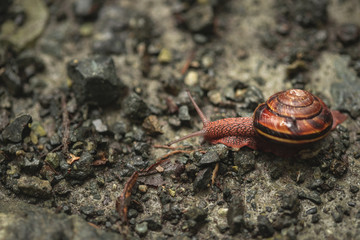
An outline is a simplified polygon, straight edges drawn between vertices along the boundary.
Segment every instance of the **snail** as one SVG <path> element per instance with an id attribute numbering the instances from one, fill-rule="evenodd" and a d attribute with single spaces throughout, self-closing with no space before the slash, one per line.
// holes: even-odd
<path id="1" fill-rule="evenodd" d="M 330 110 L 321 99 L 304 90 L 298 89 L 290 89 L 290 90 L 279 92 L 271 96 L 266 102 L 259 105 L 254 112 L 252 117 L 227 118 L 215 121 L 209 121 L 200 109 L 194 100 L 189 91 L 187 91 L 189 97 L 192 103 L 203 123 L 203 129 L 180 138 L 169 143 L 169 146 L 173 144 L 195 136 L 203 136 L 205 140 L 213 144 L 223 144 L 230 147 L 239 149 L 246 146 L 255 150 L 259 150 L 272 153 L 279 156 L 285 157 L 293 155 L 326 137 L 335 127 L 345 121 L 347 116 L 335 110 Z"/>

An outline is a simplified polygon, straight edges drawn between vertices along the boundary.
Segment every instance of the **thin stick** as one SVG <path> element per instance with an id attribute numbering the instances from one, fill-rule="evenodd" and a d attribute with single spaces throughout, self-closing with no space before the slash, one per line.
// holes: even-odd
<path id="1" fill-rule="evenodd" d="M 214 170 L 213 171 L 211 181 L 212 179 L 212 185 L 214 185 L 215 181 L 219 168 L 219 164 L 218 162 L 215 166 Z"/>
<path id="2" fill-rule="evenodd" d="M 191 63 L 195 56 L 196 51 L 195 50 L 191 50 L 191 51 L 182 69 L 181 70 L 181 74 L 184 75 L 187 71 L 190 66 Z"/>
<path id="3" fill-rule="evenodd" d="M 126 223 L 127 221 L 128 206 L 129 206 L 131 194 L 132 189 L 136 182 L 138 177 L 139 173 L 138 171 L 135 171 L 130 178 L 126 183 L 123 190 L 122 194 L 117 198 L 116 203 L 116 209 L 119 214 L 121 219 L 123 223 Z"/>

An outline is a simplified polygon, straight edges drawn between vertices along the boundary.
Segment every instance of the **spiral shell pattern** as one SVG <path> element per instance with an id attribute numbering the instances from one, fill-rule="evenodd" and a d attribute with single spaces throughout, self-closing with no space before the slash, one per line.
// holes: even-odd
<path id="1" fill-rule="evenodd" d="M 253 115 L 253 122 L 257 133 L 269 139 L 279 142 L 291 144 L 301 144 L 315 142 L 325 137 L 331 130 L 333 122 L 333 118 L 331 112 L 321 99 L 304 90 L 296 89 L 292 89 L 286 91 L 280 92 L 273 95 L 264 103 L 258 106 Z"/>

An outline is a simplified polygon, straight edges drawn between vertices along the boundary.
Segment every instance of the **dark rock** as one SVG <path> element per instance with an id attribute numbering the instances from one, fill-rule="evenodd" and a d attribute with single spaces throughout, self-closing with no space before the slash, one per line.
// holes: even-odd
<path id="1" fill-rule="evenodd" d="M 275 166 L 271 166 L 269 170 L 269 174 L 272 180 L 276 180 L 280 178 L 281 177 L 283 173 L 283 169 L 281 167 L 274 165 Z"/>
<path id="2" fill-rule="evenodd" d="M 93 18 L 97 16 L 99 10 L 103 4 L 103 1 L 99 0 L 83 0 L 81 1 L 75 1 L 73 4 L 74 14 L 75 12 L 76 17 L 77 17 L 83 20 L 89 19 Z"/>
<path id="3" fill-rule="evenodd" d="M 349 45 L 354 43 L 358 41 L 360 36 L 360 29 L 358 25 L 350 23 L 345 23 L 347 24 L 343 24 L 338 27 L 337 34 L 338 39 L 345 45 Z"/>
<path id="4" fill-rule="evenodd" d="M 197 173 L 196 177 L 193 183 L 193 191 L 196 193 L 207 188 L 211 178 L 212 174 L 212 169 L 210 168 L 206 168 L 202 170 L 201 170 Z"/>
<path id="5" fill-rule="evenodd" d="M 115 122 L 111 127 L 111 131 L 116 135 L 120 136 L 124 136 L 128 131 L 128 127 L 126 123 L 122 122 Z"/>
<path id="6" fill-rule="evenodd" d="M 189 229 L 192 233 L 195 233 L 199 231 L 201 227 L 205 222 L 207 215 L 206 211 L 202 208 L 198 207 L 192 207 L 194 208 L 190 208 L 184 215 L 187 220 L 186 222 Z"/>
<path id="7" fill-rule="evenodd" d="M 88 223 L 76 215 L 72 216 L 68 216 L 63 213 L 55 213 L 45 208 L 41 209 L 34 205 L 24 203 L 11 200 L 6 200 L 2 199 L 0 202 L 0 211 L 1 215 L 0 228 L 2 229 L 1 238 L 9 240 L 24 240 L 47 239 L 89 239 L 98 240 L 102 239 L 115 240 L 115 239 L 120 240 L 125 238 L 122 235 L 109 232 L 90 226 Z"/>
<path id="8" fill-rule="evenodd" d="M 355 194 L 355 193 L 359 192 L 359 187 L 358 187 L 354 185 L 350 185 L 350 192 Z"/>
<path id="9" fill-rule="evenodd" d="M 124 93 L 124 89 L 125 87 L 119 78 L 117 77 L 115 67 L 112 59 L 108 57 L 98 56 L 94 57 L 81 60 L 74 59 L 67 63 L 67 73 L 73 82 L 73 89 L 76 93 L 75 96 L 80 103 L 89 102 L 105 105 L 115 101 L 120 96 Z"/>
<path id="10" fill-rule="evenodd" d="M 162 213 L 162 219 L 165 220 L 171 221 L 174 220 L 179 220 L 181 216 L 181 212 L 180 208 L 176 205 L 174 205 L 169 203 L 164 205 L 163 204 Z"/>
<path id="11" fill-rule="evenodd" d="M 322 179 L 314 179 L 310 184 L 308 187 L 309 189 L 314 190 L 320 190 L 322 185 L 324 184 L 324 180 Z"/>
<path id="12" fill-rule="evenodd" d="M 23 83 L 19 75 L 18 74 L 18 70 L 13 68 L 15 67 L 13 66 L 7 66 L 6 68 L 5 66 L 5 71 L 0 75 L 0 79 L 1 83 L 5 85 L 7 90 L 10 94 L 14 96 L 19 96 L 22 92 L 23 88 Z"/>
<path id="13" fill-rule="evenodd" d="M 125 41 L 129 38 L 129 34 L 123 30 L 128 28 L 130 16 L 131 11 L 126 10 L 128 9 L 118 7 L 113 5 L 105 6 L 100 10 L 98 19 L 95 24 L 95 27 L 98 37 L 94 39 L 92 48 L 95 53 L 106 54 L 122 54 L 126 52 L 125 47 Z"/>
<path id="14" fill-rule="evenodd" d="M 134 218 L 136 218 L 138 215 L 138 211 L 136 209 L 130 208 L 128 212 L 128 217 L 129 219 Z"/>
<path id="15" fill-rule="evenodd" d="M 278 216 L 273 223 L 273 228 L 279 231 L 285 228 L 287 228 L 291 226 L 291 225 L 296 223 L 296 218 L 294 218 L 288 215 L 282 214 Z"/>
<path id="16" fill-rule="evenodd" d="M 91 128 L 89 127 L 82 126 L 70 132 L 70 138 L 71 142 L 75 142 L 74 143 L 79 141 L 83 141 L 88 137 L 91 135 Z"/>
<path id="17" fill-rule="evenodd" d="M 318 193 L 314 192 L 305 193 L 304 191 L 301 191 L 298 193 L 298 197 L 301 199 L 307 199 L 318 205 L 322 203 L 322 201 L 320 195 Z"/>
<path id="18" fill-rule="evenodd" d="M 314 214 L 313 216 L 312 214 L 311 222 L 314 223 L 318 223 L 320 220 L 320 215 L 318 214 Z"/>
<path id="19" fill-rule="evenodd" d="M 146 168 L 148 164 L 148 161 L 147 161 L 143 158 L 140 156 L 136 155 L 136 156 L 131 157 L 128 159 L 127 160 L 127 164 L 128 162 L 127 166 L 129 166 L 131 168 L 135 168 L 137 170 Z"/>
<path id="20" fill-rule="evenodd" d="M 50 139 L 50 144 L 53 146 L 57 146 L 61 144 L 61 140 L 58 134 L 55 134 L 51 136 Z"/>
<path id="21" fill-rule="evenodd" d="M 70 164 L 70 169 L 68 175 L 70 177 L 74 179 L 81 180 L 83 180 L 92 175 L 94 170 L 92 165 L 93 161 L 94 160 L 92 155 L 88 152 L 84 152 L 80 157 L 80 159 L 76 161 L 71 165 Z"/>
<path id="22" fill-rule="evenodd" d="M 197 33 L 199 32 L 206 33 L 212 32 L 212 28 L 214 20 L 214 14 L 210 4 L 200 4 L 191 8 L 183 15 L 186 27 L 192 32 Z"/>
<path id="23" fill-rule="evenodd" d="M 32 121 L 32 117 L 29 115 L 23 115 L 18 117 L 6 127 L 2 133 L 2 137 L 5 141 L 9 141 L 15 143 L 21 142 L 24 137 L 30 132 L 29 125 Z"/>
<path id="24" fill-rule="evenodd" d="M 161 219 L 159 215 L 157 214 L 155 214 L 143 220 L 143 222 L 147 222 L 149 230 L 154 231 L 160 231 L 162 228 Z"/>
<path id="25" fill-rule="evenodd" d="M 267 217 L 262 215 L 259 215 L 257 219 L 258 222 L 257 227 L 258 225 L 259 234 L 263 237 L 267 238 L 272 236 L 273 235 L 275 231 L 273 227 Z"/>
<path id="26" fill-rule="evenodd" d="M 234 163 L 237 167 L 238 165 L 238 172 L 239 176 L 243 176 L 248 173 L 254 170 L 256 165 L 255 155 L 253 151 L 237 151 L 239 152 L 234 152 Z"/>
<path id="27" fill-rule="evenodd" d="M 49 198 L 51 195 L 52 188 L 49 181 L 45 180 L 41 180 L 40 178 L 34 176 L 30 177 L 31 176 L 22 175 L 18 181 L 18 187 L 21 192 L 25 194 L 33 197 L 42 198 Z"/>
<path id="28" fill-rule="evenodd" d="M 212 151 L 216 152 L 220 159 L 221 160 L 228 160 L 229 158 L 229 149 L 226 145 L 220 144 L 215 144 L 217 145 L 212 145 L 210 149 L 210 151 Z"/>
<path id="29" fill-rule="evenodd" d="M 195 164 L 186 164 L 185 167 L 185 172 L 189 178 L 193 179 L 195 177 L 199 170 L 198 167 L 197 168 Z"/>
<path id="30" fill-rule="evenodd" d="M 129 117 L 131 121 L 141 121 L 149 115 L 150 111 L 147 105 L 140 96 L 135 93 L 132 93 L 124 100 L 123 105 L 125 114 Z"/>
<path id="31" fill-rule="evenodd" d="M 357 80 L 356 73 L 352 74 L 345 65 L 345 63 L 340 62 L 335 62 L 336 66 L 338 66 L 336 70 L 339 77 L 343 82 L 339 83 L 333 83 L 331 86 L 331 92 L 333 99 L 333 101 L 337 103 L 336 108 L 347 112 L 354 118 L 360 117 L 360 105 L 356 103 L 360 97 L 360 85 Z"/>
<path id="32" fill-rule="evenodd" d="M 306 214 L 309 214 L 307 215 L 311 214 L 312 214 L 312 215 L 317 213 L 317 209 L 318 208 L 314 207 L 309 209 L 306 211 Z"/>
<path id="33" fill-rule="evenodd" d="M 81 206 L 79 210 L 80 210 L 80 212 L 84 214 L 88 217 L 91 217 L 96 215 L 95 211 L 95 207 L 94 206 L 84 205 L 85 206 Z"/>
<path id="34" fill-rule="evenodd" d="M 30 50 L 26 50 L 19 55 L 16 60 L 17 65 L 19 70 L 19 75 L 22 79 L 27 81 L 30 78 L 36 74 L 45 70 L 45 65 L 43 61 L 35 52 L 35 51 Z"/>
<path id="35" fill-rule="evenodd" d="M 39 158 L 35 156 L 36 157 L 28 156 L 30 157 L 26 156 L 24 158 L 24 162 L 22 168 L 25 172 L 31 173 L 35 173 L 37 171 L 42 167 L 43 163 Z"/>
<path id="36" fill-rule="evenodd" d="M 341 159 L 338 159 L 336 158 L 331 161 L 330 168 L 331 173 L 335 175 L 336 177 L 340 177 L 344 175 L 347 171 L 348 167 L 348 159 L 347 155 L 343 155 L 342 157 L 341 155 Z"/>
<path id="37" fill-rule="evenodd" d="M 46 32 L 42 38 L 40 38 L 39 43 L 41 51 L 44 53 L 54 57 L 60 60 L 63 56 L 65 54 L 62 46 L 68 35 L 67 30 L 68 32 L 68 26 L 64 25 L 57 25 L 59 26 L 55 29 L 48 29 L 51 31 Z"/>
<path id="38" fill-rule="evenodd" d="M 97 34 L 97 36 L 92 47 L 94 52 L 102 54 L 122 54 L 126 52 L 125 42 L 135 48 L 136 48 L 139 43 L 149 44 L 154 35 L 154 24 L 152 20 L 149 16 L 142 13 L 136 12 L 136 10 L 119 7 L 113 4 L 107 4 L 101 10 L 95 27 Z"/>
<path id="39" fill-rule="evenodd" d="M 233 198 L 233 202 L 230 204 L 229 209 L 227 213 L 227 222 L 229 226 L 231 235 L 232 234 L 235 234 L 241 231 L 244 227 L 245 222 L 244 221 L 244 205 L 243 201 L 239 198 Z"/>
<path id="40" fill-rule="evenodd" d="M 185 105 L 184 105 L 179 108 L 178 118 L 179 116 L 180 121 L 187 123 L 191 120 L 191 117 L 189 113 L 189 108 Z"/>
<path id="41" fill-rule="evenodd" d="M 333 218 L 333 220 L 337 223 L 343 222 L 342 221 L 344 216 L 344 212 L 342 208 L 336 207 L 335 210 L 333 210 L 331 214 Z"/>
<path id="42" fill-rule="evenodd" d="M 214 151 L 208 151 L 202 156 L 200 160 L 197 164 L 200 167 L 208 166 L 208 165 L 219 162 L 220 160 L 220 158 L 218 154 Z"/>
<path id="43" fill-rule="evenodd" d="M 325 24 L 327 21 L 327 7 L 330 1 L 326 0 L 306 0 L 304 1 L 293 1 L 294 4 L 289 4 L 288 6 L 292 9 L 288 9 L 292 12 L 294 20 L 304 27 L 308 27 L 319 26 Z M 316 9 L 316 11 L 313 10 Z"/>
<path id="44" fill-rule="evenodd" d="M 5 20 L 7 16 L 7 12 L 10 6 L 12 5 L 13 1 L 14 0 L 3 0 L 5 1 L 0 1 L 0 24 L 2 24 L 4 20 Z"/>
<path id="45" fill-rule="evenodd" d="M 207 215 L 207 211 L 206 213 L 205 209 L 197 207 L 193 207 L 189 209 L 184 213 L 185 218 L 188 220 L 193 220 L 197 222 L 202 222 L 206 219 Z"/>
<path id="46" fill-rule="evenodd" d="M 300 211 L 300 202 L 298 198 L 298 194 L 297 191 L 293 190 L 289 190 L 289 191 L 282 195 L 281 200 L 281 207 L 283 211 L 284 209 L 283 213 L 294 217 L 297 216 Z"/>

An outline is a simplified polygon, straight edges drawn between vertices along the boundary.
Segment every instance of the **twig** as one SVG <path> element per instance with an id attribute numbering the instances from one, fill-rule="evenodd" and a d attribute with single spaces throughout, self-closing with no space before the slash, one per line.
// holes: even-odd
<path id="1" fill-rule="evenodd" d="M 194 48 L 193 51 L 192 49 L 182 69 L 181 70 L 181 74 L 184 75 L 187 71 L 190 66 L 191 63 L 195 56 L 196 51 L 195 50 Z"/>
<path id="2" fill-rule="evenodd" d="M 125 185 L 124 189 L 121 195 L 117 198 L 116 203 L 116 209 L 119 214 L 121 219 L 123 223 L 126 223 L 127 222 L 127 218 L 128 206 L 130 202 L 131 192 L 132 189 L 135 184 L 138 177 L 139 173 L 138 171 L 135 171 Z"/>
<path id="3" fill-rule="evenodd" d="M 212 181 L 212 185 L 214 185 L 215 181 L 219 168 L 219 163 L 216 163 L 215 167 L 212 173 L 212 178 L 211 179 Z"/>
<path id="4" fill-rule="evenodd" d="M 171 156 L 181 153 L 190 153 L 196 151 L 198 151 L 198 149 L 194 149 L 196 150 L 176 150 L 162 156 L 157 159 L 156 158 L 156 162 L 147 168 L 139 171 L 135 171 L 132 175 L 127 181 L 121 194 L 117 199 L 116 202 L 116 211 L 118 212 L 123 223 L 126 223 L 127 221 L 128 206 L 129 206 L 131 194 L 132 189 L 136 182 L 139 176 L 146 176 L 151 174 L 150 171 L 151 171 L 158 166 L 163 163 L 169 160 Z"/>

